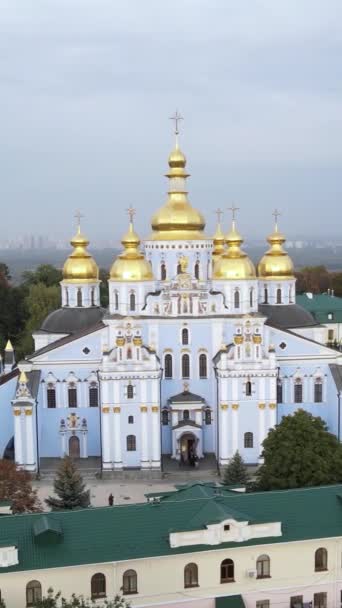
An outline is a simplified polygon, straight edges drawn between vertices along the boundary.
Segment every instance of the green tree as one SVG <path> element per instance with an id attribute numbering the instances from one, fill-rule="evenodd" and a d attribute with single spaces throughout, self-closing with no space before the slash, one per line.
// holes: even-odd
<path id="1" fill-rule="evenodd" d="M 257 471 L 255 488 L 260 490 L 285 489 L 338 483 L 342 481 L 342 446 L 335 436 L 327 431 L 327 426 L 321 418 L 315 417 L 300 408 L 292 415 L 285 416 L 279 424 L 270 431 L 263 443 L 263 453 L 264 463 Z"/>
<path id="2" fill-rule="evenodd" d="M 32 352 L 33 346 L 32 333 L 38 329 L 48 314 L 60 307 L 60 287 L 55 285 L 47 286 L 43 283 L 34 283 L 29 286 L 24 303 L 27 315 L 27 319 L 25 329 L 22 333 L 21 338 L 19 342 L 18 349 L 22 355 Z"/>
<path id="3" fill-rule="evenodd" d="M 26 471 L 21 470 L 17 468 L 16 464 L 8 460 L 0 460 L 0 501 L 7 501 L 11 503 L 13 513 L 19 513 L 38 512 L 42 510 L 41 504 L 38 498 L 37 491 L 32 488 L 31 478 L 30 474 Z"/>
<path id="4" fill-rule="evenodd" d="M 40 284 L 44 284 L 46 287 L 59 286 L 59 284 L 62 279 L 62 271 L 58 269 L 52 265 L 48 264 L 42 264 L 37 267 L 35 271 L 25 271 L 22 276 L 23 282 L 27 286 Z"/>
<path id="5" fill-rule="evenodd" d="M 224 468 L 222 482 L 224 485 L 241 484 L 245 485 L 248 481 L 248 476 L 246 468 L 243 460 L 239 452 L 236 451 L 231 460 L 229 464 Z"/>
<path id="6" fill-rule="evenodd" d="M 45 500 L 46 504 L 53 510 L 69 510 L 88 507 L 90 504 L 90 491 L 85 489 L 85 485 L 81 476 L 72 459 L 67 455 L 62 459 L 54 481 L 54 491 L 57 497 L 50 497 Z"/>
<path id="7" fill-rule="evenodd" d="M 109 298 L 108 279 L 109 275 L 108 270 L 101 268 L 100 267 L 99 274 L 99 278 L 101 282 L 100 285 L 100 298 L 101 306 L 105 308 L 107 308 L 109 304 Z"/>
<path id="8" fill-rule="evenodd" d="M 63 598 L 60 591 L 56 595 L 51 587 L 42 599 L 37 601 L 33 604 L 33 608 L 94 608 L 95 602 L 84 597 L 73 594 L 70 599 Z M 130 608 L 131 604 L 122 596 L 117 595 L 111 600 L 105 600 L 100 604 L 96 602 L 97 608 Z"/>

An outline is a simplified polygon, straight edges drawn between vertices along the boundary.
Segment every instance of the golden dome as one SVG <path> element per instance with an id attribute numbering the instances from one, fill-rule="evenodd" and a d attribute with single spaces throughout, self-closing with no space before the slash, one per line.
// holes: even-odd
<path id="1" fill-rule="evenodd" d="M 212 256 L 215 260 L 222 255 L 225 251 L 225 238 L 221 228 L 221 224 L 219 220 L 218 222 L 216 230 L 216 231 L 213 237 L 213 247 Z"/>
<path id="2" fill-rule="evenodd" d="M 235 280 L 256 279 L 256 273 L 254 265 L 247 255 L 240 247 L 243 242 L 243 239 L 236 229 L 234 220 L 233 219 L 232 227 L 226 238 L 227 245 L 228 247 L 224 254 L 215 261 L 213 273 L 213 278 L 220 280 Z"/>
<path id="3" fill-rule="evenodd" d="M 86 248 L 89 244 L 88 240 L 81 232 L 79 225 L 77 233 L 70 242 L 70 243 L 74 249 L 65 262 L 63 269 L 63 280 L 74 283 L 85 282 L 91 282 L 98 281 L 99 277 L 99 270 L 95 261 Z"/>
<path id="4" fill-rule="evenodd" d="M 270 249 L 265 254 L 260 261 L 258 265 L 258 276 L 263 279 L 277 279 L 275 280 L 283 279 L 294 278 L 294 267 L 291 259 L 287 252 L 282 248 L 286 240 L 285 236 L 278 231 L 278 225 L 276 223 L 274 232 L 269 236 L 267 240 L 270 245 Z"/>
<path id="5" fill-rule="evenodd" d="M 140 240 L 133 227 L 133 222 L 130 221 L 128 232 L 123 237 L 121 242 L 124 247 L 124 251 L 117 257 L 112 265 L 110 272 L 110 279 L 116 281 L 124 281 L 128 282 L 133 281 L 150 281 L 154 279 L 151 264 L 145 258 L 139 249 Z"/>
<path id="6" fill-rule="evenodd" d="M 154 240 L 189 240 L 204 239 L 203 231 L 205 227 L 205 221 L 203 215 L 191 206 L 187 198 L 186 179 L 189 175 L 185 171 L 186 161 L 186 157 L 180 149 L 177 141 L 175 148 L 171 153 L 168 160 L 169 167 L 169 171 L 166 176 L 169 178 L 169 189 L 167 202 L 153 216 L 151 221 L 153 232 L 150 238 Z"/>

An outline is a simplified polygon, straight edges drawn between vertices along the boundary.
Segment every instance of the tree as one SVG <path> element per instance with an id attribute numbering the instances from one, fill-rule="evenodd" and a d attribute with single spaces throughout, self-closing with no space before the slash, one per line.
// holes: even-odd
<path id="1" fill-rule="evenodd" d="M 237 450 L 229 463 L 224 469 L 222 482 L 224 485 L 241 484 L 247 484 L 248 480 L 248 476 L 246 468 L 243 460 L 239 452 Z"/>
<path id="2" fill-rule="evenodd" d="M 319 417 L 315 417 L 300 408 L 292 415 L 285 416 L 279 424 L 271 430 L 263 443 L 263 453 L 264 463 L 257 472 L 255 488 L 260 490 L 285 489 L 338 483 L 342 481 L 342 445 L 334 435 L 328 432 L 325 422 Z"/>
<path id="3" fill-rule="evenodd" d="M 69 456 L 64 456 L 57 471 L 54 483 L 54 491 L 58 498 L 50 496 L 45 502 L 53 510 L 70 510 L 89 507 L 90 502 L 90 494 L 89 490 L 85 490 L 85 485 L 82 478 L 73 461 Z"/>
<path id="4" fill-rule="evenodd" d="M 47 286 L 43 283 L 34 283 L 29 286 L 27 294 L 24 302 L 28 317 L 26 322 L 25 329 L 21 337 L 19 347 L 20 353 L 27 354 L 33 351 L 33 346 L 32 333 L 38 329 L 43 321 L 51 311 L 58 309 L 60 305 L 60 288 L 54 285 L 50 286 Z"/>
<path id="5" fill-rule="evenodd" d="M 59 284 L 62 279 L 62 271 L 49 264 L 42 264 L 37 267 L 35 271 L 25 271 L 22 275 L 23 283 L 28 286 L 40 284 L 44 284 L 46 287 L 59 286 Z"/>
<path id="6" fill-rule="evenodd" d="M 95 605 L 94 601 L 88 599 L 81 596 L 77 596 L 76 594 L 72 594 L 71 598 L 68 600 L 62 597 L 61 592 L 55 594 L 52 588 L 47 591 L 47 595 L 33 604 L 33 608 L 91 608 Z M 96 602 L 97 608 L 130 608 L 131 604 L 122 596 L 117 595 L 111 600 L 105 600 L 100 604 Z"/>
<path id="7" fill-rule="evenodd" d="M 0 460 L 0 500 L 4 501 L 8 501 L 11 503 L 13 513 L 19 513 L 38 512 L 42 510 L 41 504 L 38 498 L 37 491 L 32 488 L 31 477 L 28 472 L 18 469 L 15 463 L 7 460 Z"/>

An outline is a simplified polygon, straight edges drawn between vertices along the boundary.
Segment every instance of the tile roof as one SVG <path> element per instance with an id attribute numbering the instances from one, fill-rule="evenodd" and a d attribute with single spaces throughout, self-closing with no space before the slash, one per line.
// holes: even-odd
<path id="1" fill-rule="evenodd" d="M 318 323 L 342 323 L 342 298 L 325 294 L 312 294 L 312 298 L 306 294 L 301 294 L 296 297 L 297 304 L 299 304 L 312 314 L 315 319 Z M 328 318 L 331 313 L 332 318 Z"/>
<path id="2" fill-rule="evenodd" d="M 18 546 L 19 564 L 0 571 L 5 572 L 129 560 L 137 558 L 185 554 L 192 551 L 203 551 L 212 548 L 205 545 L 171 548 L 169 542 L 169 532 L 189 529 L 189 523 L 203 529 L 210 522 L 230 517 L 249 517 L 253 523 L 267 523 L 281 521 L 283 536 L 220 544 L 218 548 L 228 548 L 320 538 L 342 536 L 342 485 L 282 491 L 244 494 L 228 492 L 221 496 L 206 496 L 205 487 L 195 484 L 179 493 L 179 499 L 170 495 L 158 503 L 149 503 L 48 513 L 48 524 L 43 521 L 47 514 L 5 515 L 0 518 L 0 545 Z M 46 529 L 62 533 L 35 536 L 33 531 Z"/>

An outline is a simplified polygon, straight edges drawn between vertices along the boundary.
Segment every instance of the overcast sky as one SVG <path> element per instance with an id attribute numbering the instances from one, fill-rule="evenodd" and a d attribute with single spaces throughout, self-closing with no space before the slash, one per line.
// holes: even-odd
<path id="1" fill-rule="evenodd" d="M 281 226 L 289 235 L 326 236 L 341 234 L 342 169 L 342 0 L 179 0 L 175 2 L 153 0 L 0 0 L 0 201 L 1 209 L 0 238 L 27 233 L 48 233 L 57 238 L 68 238 L 74 230 L 74 212 L 79 207 L 84 214 L 84 230 L 93 241 L 103 238 L 117 241 L 126 223 L 125 209 L 130 205 L 137 207 L 137 229 L 147 237 L 151 213 L 165 202 L 167 157 L 173 144 L 172 126 L 169 117 L 177 107 L 185 118 L 181 127 L 181 145 L 188 158 L 190 201 L 206 214 L 208 233 L 214 229 L 214 208 L 227 208 L 233 202 L 239 206 L 239 228 L 246 237 L 262 236 L 270 231 L 274 206 L 282 210 Z"/>

